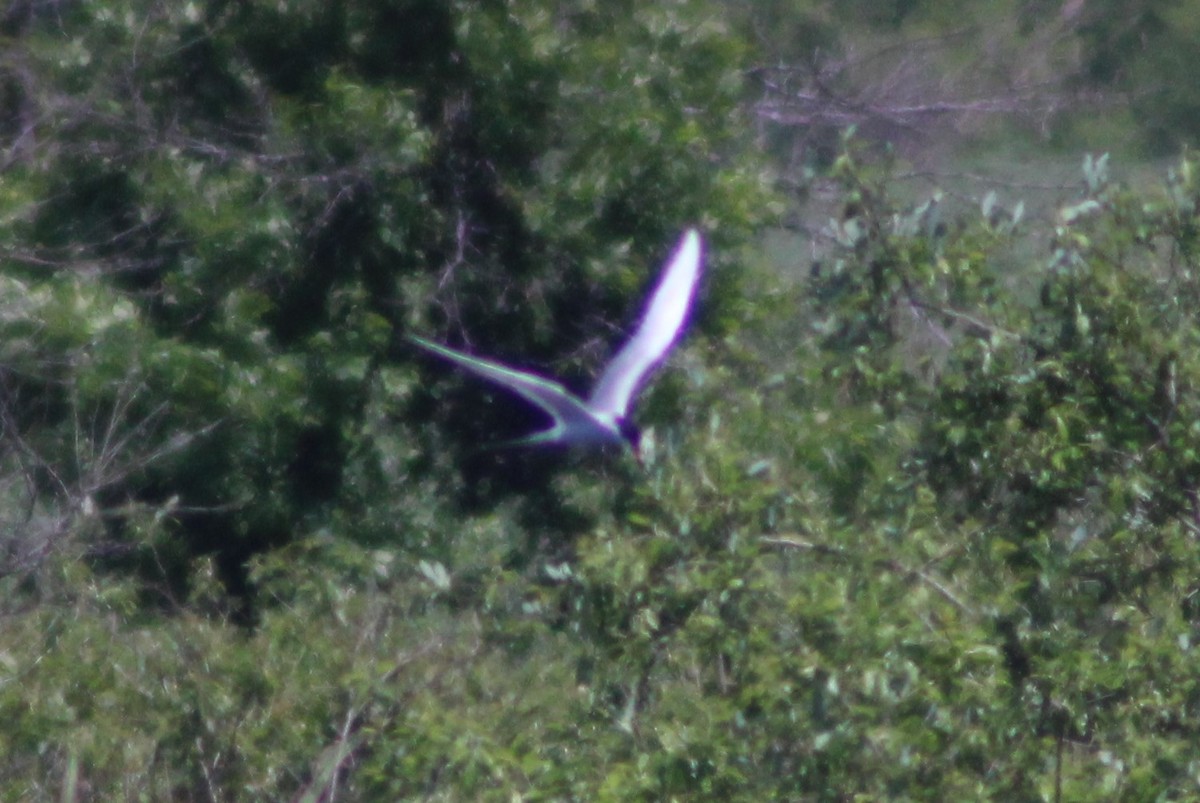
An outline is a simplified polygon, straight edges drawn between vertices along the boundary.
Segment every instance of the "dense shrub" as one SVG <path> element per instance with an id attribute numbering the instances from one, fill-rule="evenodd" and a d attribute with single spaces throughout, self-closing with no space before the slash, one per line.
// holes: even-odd
<path id="1" fill-rule="evenodd" d="M 785 236 L 768 266 L 756 239 L 780 209 L 743 137 L 740 43 L 701 1 L 564 10 L 551 3 L 127 4 L 38 5 L 11 24 L 0 70 L 10 122 L 0 196 L 0 714 L 0 789 L 5 798 L 586 799 L 1183 799 L 1197 794 L 1197 515 L 1196 202 L 1194 163 L 1182 160 L 1161 187 L 1134 191 L 1109 180 L 1106 159 L 1087 159 L 1080 191 L 1043 215 L 989 195 L 967 205 L 941 193 L 895 201 L 896 178 L 848 143 L 819 189 L 837 211 L 811 243 Z M 526 424 L 505 395 L 453 379 L 402 345 L 410 328 L 575 378 L 600 365 L 683 224 L 700 223 L 711 245 L 695 326 L 637 413 L 652 446 L 644 471 L 622 456 L 476 451 L 480 442 Z"/>

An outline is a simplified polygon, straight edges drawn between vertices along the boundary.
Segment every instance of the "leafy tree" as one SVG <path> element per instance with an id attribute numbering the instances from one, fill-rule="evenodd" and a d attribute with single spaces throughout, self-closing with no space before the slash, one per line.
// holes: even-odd
<path id="1" fill-rule="evenodd" d="M 1080 192 L 1044 217 L 991 194 L 964 206 L 949 192 L 897 201 L 895 175 L 848 139 L 822 188 L 837 210 L 812 243 L 787 242 L 773 267 L 747 239 L 778 211 L 739 123 L 747 51 L 705 2 L 565 8 L 550 3 L 104 4 L 14 6 L 4 21 L 5 168 L 0 177 L 0 494 L 0 757 L 0 790 L 11 799 L 445 798 L 720 799 L 1181 799 L 1197 794 L 1195 459 L 1195 164 L 1184 159 L 1161 188 L 1133 191 L 1108 179 L 1106 158 L 1087 160 Z M 697 325 L 639 411 L 653 435 L 644 473 L 615 457 L 471 452 L 498 428 L 523 426 L 501 395 L 448 380 L 402 345 L 409 328 L 575 375 L 600 364 L 647 279 L 684 221 L 704 225 L 711 247 Z"/>
<path id="2" fill-rule="evenodd" d="M 645 265 L 685 220 L 720 219 L 731 233 L 751 221 L 758 176 L 737 159 L 736 86 L 724 77 L 739 52 L 699 5 L 684 3 L 630 14 L 566 13 L 547 3 L 515 11 L 470 4 L 183 5 L 136 2 L 72 6 L 66 16 L 35 15 L 14 36 L 9 80 L 40 145 L 9 167 L 7 258 L 12 277 L 6 415 L 25 441 L 17 457 L 31 478 L 43 466 L 55 482 L 34 478 L 28 493 L 55 497 L 51 507 L 97 509 L 106 533 L 97 550 L 120 556 L 158 542 L 159 551 L 134 558 L 156 572 L 166 548 L 182 557 L 215 550 L 226 579 L 240 589 L 246 556 L 321 527 L 349 528 L 362 540 L 392 539 L 413 503 L 403 488 L 426 461 L 412 431 L 379 440 L 379 429 L 396 423 L 412 380 L 397 335 L 410 325 L 445 329 L 547 356 L 551 339 L 578 343 L 597 323 L 626 314 L 624 302 L 641 284 Z M 158 534 L 143 533 L 127 512 L 145 510 Z M 400 498 L 385 514 L 374 501 L 394 494 Z"/>

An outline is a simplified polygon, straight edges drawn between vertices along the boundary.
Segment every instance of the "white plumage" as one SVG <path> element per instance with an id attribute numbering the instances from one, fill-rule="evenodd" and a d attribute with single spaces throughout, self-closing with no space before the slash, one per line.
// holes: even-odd
<path id="1" fill-rule="evenodd" d="M 417 337 L 410 338 L 415 344 L 513 392 L 545 411 L 554 421 L 548 429 L 510 443 L 527 445 L 551 443 L 579 445 L 586 444 L 627 444 L 638 454 L 637 430 L 628 422 L 629 409 L 633 398 L 654 367 L 662 361 L 680 333 L 694 298 L 702 262 L 702 242 L 698 231 L 691 229 L 684 234 L 665 268 L 661 279 L 651 296 L 638 329 L 606 368 L 586 402 L 556 382 L 530 373 L 515 370 L 499 363 L 475 357 Z"/>

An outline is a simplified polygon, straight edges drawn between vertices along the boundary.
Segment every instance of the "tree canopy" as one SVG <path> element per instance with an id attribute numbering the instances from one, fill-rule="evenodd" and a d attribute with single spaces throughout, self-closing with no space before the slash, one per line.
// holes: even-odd
<path id="1" fill-rule="evenodd" d="M 821 135 L 825 163 L 798 166 L 764 122 L 764 86 L 805 104 L 817 97 L 770 77 L 795 70 L 889 31 L 947 26 L 926 3 L 876 4 L 839 30 L 821 3 L 769 3 L 752 12 L 705 0 L 641 3 L 459 2 L 213 3 L 108 0 L 92 3 L 11 2 L 0 20 L 0 709 L 0 795 L 7 799 L 1053 799 L 1188 799 L 1200 790 L 1200 692 L 1191 651 L 1200 614 L 1200 388 L 1196 163 L 1186 154 L 1154 180 L 1118 181 L 1108 156 L 1087 156 L 1070 189 L 1027 203 L 1019 189 L 914 188 L 896 151 L 852 135 Z M 618 455 L 479 449 L 539 424 L 520 401 L 456 375 L 406 345 L 412 332 L 586 383 L 628 330 L 668 248 L 686 225 L 700 226 L 710 247 L 692 329 L 637 410 L 651 448 L 645 469 Z M 1190 33 L 1158 24 L 1174 7 L 1146 2 L 1143 15 L 1077 25 L 1079 78 L 1114 87 L 1167 65 Z M 1157 148 L 1188 131 L 1188 115 L 1156 116 L 1150 103 L 1144 131 Z"/>

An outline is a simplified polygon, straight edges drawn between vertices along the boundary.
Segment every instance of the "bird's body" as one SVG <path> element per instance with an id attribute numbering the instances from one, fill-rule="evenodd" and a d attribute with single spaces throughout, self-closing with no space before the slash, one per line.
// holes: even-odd
<path id="1" fill-rule="evenodd" d="M 699 233 L 692 228 L 685 233 L 663 272 L 663 276 L 651 297 L 638 329 L 605 370 L 587 400 L 580 398 L 555 381 L 463 353 L 417 337 L 410 338 L 415 344 L 521 396 L 547 413 L 554 421 L 548 429 L 508 443 L 512 445 L 561 444 L 594 446 L 624 444 L 638 452 L 638 432 L 628 419 L 629 407 L 636 392 L 654 367 L 663 359 L 682 329 L 695 294 L 702 262 L 702 245 Z"/>

